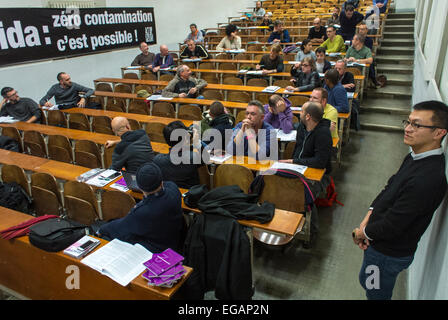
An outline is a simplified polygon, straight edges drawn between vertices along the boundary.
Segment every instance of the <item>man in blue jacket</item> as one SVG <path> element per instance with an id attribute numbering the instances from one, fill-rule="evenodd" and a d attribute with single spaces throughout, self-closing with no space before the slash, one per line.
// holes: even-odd
<path id="1" fill-rule="evenodd" d="M 268 43 L 290 43 L 291 41 L 290 36 L 288 30 L 284 29 L 283 28 L 283 22 L 279 20 L 274 21 L 274 29 L 269 38 L 268 39 Z"/>
<path id="2" fill-rule="evenodd" d="M 169 248 L 178 251 L 181 247 L 181 237 L 184 223 L 182 209 L 181 194 L 178 188 L 173 182 L 167 181 L 162 181 L 162 173 L 159 167 L 153 163 L 148 163 L 140 167 L 136 174 L 136 180 L 138 187 L 142 190 L 144 197 L 125 217 L 111 221 L 101 226 L 97 233 L 99 236 L 103 235 L 111 239 L 117 238 L 121 240 L 132 244 L 139 243 L 153 253 L 161 252 Z"/>
<path id="3" fill-rule="evenodd" d="M 339 113 L 349 113 L 349 105 L 347 95 L 347 91 L 339 81 L 339 72 L 335 69 L 331 69 L 326 72 L 324 78 L 325 84 L 324 88 L 328 91 L 328 103 L 333 106 L 337 109 Z"/>

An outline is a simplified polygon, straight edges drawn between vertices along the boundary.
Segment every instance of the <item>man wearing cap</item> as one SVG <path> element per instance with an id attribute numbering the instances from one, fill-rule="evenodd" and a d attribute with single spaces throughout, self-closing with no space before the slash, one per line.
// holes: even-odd
<path id="1" fill-rule="evenodd" d="M 105 236 L 111 239 L 119 238 L 117 239 L 133 244 L 138 243 L 146 248 L 153 253 L 161 252 L 169 248 L 177 251 L 181 246 L 181 236 L 184 222 L 181 204 L 181 194 L 175 183 L 168 181 L 163 181 L 161 169 L 155 163 L 146 163 L 137 170 L 136 177 L 137 186 L 142 190 L 144 197 L 142 201 L 135 205 L 125 217 L 111 221 L 101 226 L 96 234 L 99 236 Z"/>
<path id="2" fill-rule="evenodd" d="M 112 162 L 110 169 L 118 171 L 125 167 L 126 171 L 135 173 L 140 166 L 147 162 L 151 162 L 156 155 L 152 148 L 149 138 L 144 129 L 136 130 L 132 130 L 128 120 L 123 117 L 115 117 L 110 124 L 115 134 L 121 138 L 121 140 L 108 140 L 105 145 L 106 149 L 116 145 L 112 155 Z"/>

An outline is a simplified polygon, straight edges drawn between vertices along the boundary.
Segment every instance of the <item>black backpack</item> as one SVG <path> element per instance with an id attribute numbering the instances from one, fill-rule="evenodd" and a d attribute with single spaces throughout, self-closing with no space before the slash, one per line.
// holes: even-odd
<path id="1" fill-rule="evenodd" d="M 32 214 L 32 200 L 30 197 L 20 185 L 15 182 L 7 183 L 0 183 L 0 206 L 1 206 L 28 214 Z"/>
<path id="2" fill-rule="evenodd" d="M 15 140 L 10 137 L 6 136 L 0 136 L 0 148 L 3 149 L 11 151 L 20 152 L 19 147 L 19 143 Z"/>

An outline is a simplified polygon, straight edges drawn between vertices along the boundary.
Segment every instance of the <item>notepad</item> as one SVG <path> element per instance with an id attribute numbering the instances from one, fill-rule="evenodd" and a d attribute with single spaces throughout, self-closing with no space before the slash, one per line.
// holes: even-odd
<path id="1" fill-rule="evenodd" d="M 126 67 L 126 70 L 137 70 L 141 68 L 141 66 L 130 66 Z"/>
<path id="2" fill-rule="evenodd" d="M 297 132 L 296 130 L 292 130 L 291 132 L 287 134 L 282 131 L 284 130 L 279 129 L 275 129 L 277 137 L 280 141 L 294 141 L 296 140 Z"/>
<path id="3" fill-rule="evenodd" d="M 150 101 L 167 100 L 171 100 L 174 98 L 172 97 L 164 97 L 161 95 L 153 95 L 155 94 L 152 95 L 145 99 Z"/>
<path id="4" fill-rule="evenodd" d="M 294 164 L 284 163 L 279 162 L 275 162 L 268 170 L 288 170 L 292 171 L 297 172 L 303 175 L 308 167 L 306 166 Z"/>
<path id="5" fill-rule="evenodd" d="M 264 88 L 262 92 L 273 93 L 280 89 L 280 87 L 278 86 L 269 86 L 265 88 L 265 90 Z"/>

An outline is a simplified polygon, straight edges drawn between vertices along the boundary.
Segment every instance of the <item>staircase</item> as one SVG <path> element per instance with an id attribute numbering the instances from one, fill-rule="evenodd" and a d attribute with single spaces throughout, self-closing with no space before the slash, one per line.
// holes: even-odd
<path id="1" fill-rule="evenodd" d="M 411 109 L 412 87 L 414 55 L 414 13 L 394 13 L 390 12 L 388 16 L 381 41 L 375 57 L 377 64 L 377 75 L 384 74 L 387 78 L 387 84 L 384 88 L 372 89 L 368 89 L 361 104 L 360 115 L 361 128 L 367 130 L 394 131 L 403 131 L 401 123 L 407 116 Z"/>

